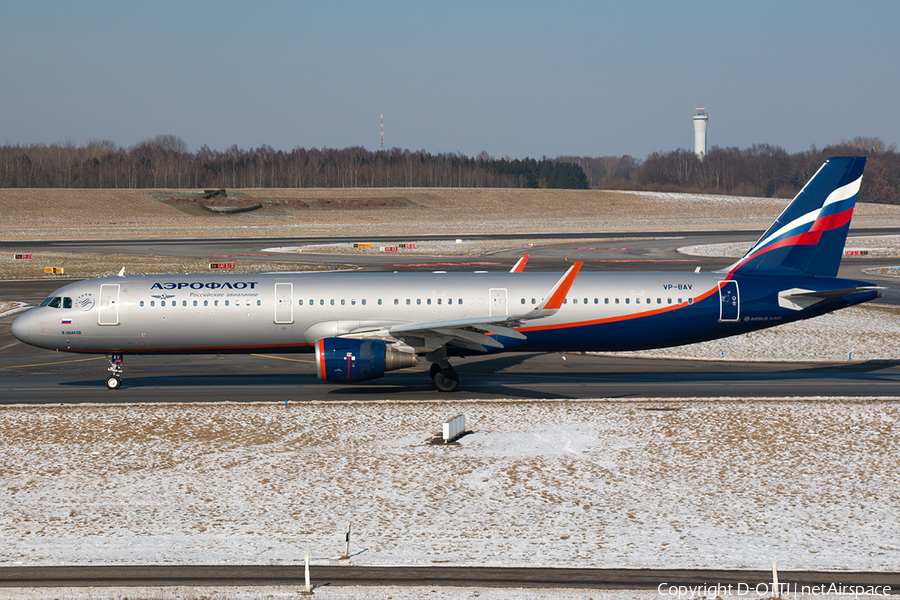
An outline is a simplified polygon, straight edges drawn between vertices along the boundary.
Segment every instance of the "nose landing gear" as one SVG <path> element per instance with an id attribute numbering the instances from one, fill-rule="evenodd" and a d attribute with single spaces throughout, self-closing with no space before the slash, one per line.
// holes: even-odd
<path id="1" fill-rule="evenodd" d="M 112 374 L 106 378 L 106 387 L 111 390 L 115 390 L 120 388 L 122 383 L 121 375 L 123 371 L 123 354 L 111 354 L 106 356 L 110 364 L 109 370 Z"/>

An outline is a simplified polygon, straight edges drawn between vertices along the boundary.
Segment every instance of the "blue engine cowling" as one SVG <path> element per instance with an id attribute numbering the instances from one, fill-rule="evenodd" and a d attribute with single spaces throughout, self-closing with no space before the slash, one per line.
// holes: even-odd
<path id="1" fill-rule="evenodd" d="M 413 352 L 401 350 L 383 340 L 366 340 L 347 338 L 322 338 L 316 341 L 315 350 L 317 375 L 320 380 L 336 383 L 365 381 L 381 377 L 388 371 L 415 366 L 417 358 Z"/>

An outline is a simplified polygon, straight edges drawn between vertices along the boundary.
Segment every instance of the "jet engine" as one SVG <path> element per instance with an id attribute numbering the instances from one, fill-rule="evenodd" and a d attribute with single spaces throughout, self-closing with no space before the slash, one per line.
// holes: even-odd
<path id="1" fill-rule="evenodd" d="M 369 340 L 331 337 L 318 339 L 315 348 L 317 375 L 320 380 L 336 383 L 364 381 L 381 377 L 388 371 L 415 366 L 417 361 L 415 352 L 399 349 L 393 344 L 380 340 Z"/>

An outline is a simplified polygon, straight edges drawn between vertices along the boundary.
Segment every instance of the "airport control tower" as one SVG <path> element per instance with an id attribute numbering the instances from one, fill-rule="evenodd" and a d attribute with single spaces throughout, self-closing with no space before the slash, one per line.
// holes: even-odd
<path id="1" fill-rule="evenodd" d="M 708 115 L 705 108 L 696 108 L 693 118 L 695 141 L 695 154 L 701 159 L 707 154 L 707 135 Z"/>

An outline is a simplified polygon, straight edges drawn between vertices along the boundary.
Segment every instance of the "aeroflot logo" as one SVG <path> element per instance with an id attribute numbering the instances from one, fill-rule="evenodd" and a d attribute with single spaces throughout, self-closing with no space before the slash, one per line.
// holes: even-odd
<path id="1" fill-rule="evenodd" d="M 166 290 L 174 290 L 191 289 L 195 290 L 206 289 L 216 290 L 217 289 L 236 289 L 240 290 L 247 289 L 254 289 L 258 282 L 210 282 L 206 283 L 200 282 L 176 282 L 155 283 L 151 286 L 151 290 L 155 289 Z"/>

